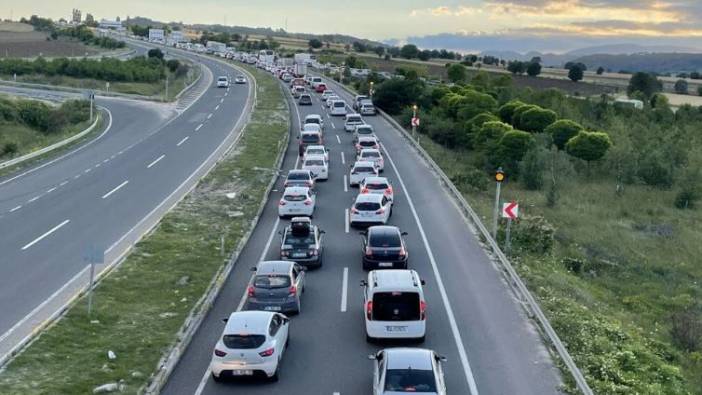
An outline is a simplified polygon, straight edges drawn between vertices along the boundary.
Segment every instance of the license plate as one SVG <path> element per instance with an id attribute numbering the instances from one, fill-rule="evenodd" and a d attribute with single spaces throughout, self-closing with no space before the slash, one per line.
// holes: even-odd
<path id="1" fill-rule="evenodd" d="M 308 255 L 305 253 L 294 253 L 293 252 L 292 257 L 297 258 L 304 258 Z"/>
<path id="2" fill-rule="evenodd" d="M 281 309 L 281 307 L 279 306 L 266 306 L 265 305 L 264 310 L 269 311 L 280 311 Z"/>
<path id="3" fill-rule="evenodd" d="M 389 332 L 405 332 L 407 331 L 407 327 L 403 326 L 386 326 L 386 331 Z"/>
<path id="4" fill-rule="evenodd" d="M 235 376 L 249 376 L 253 375 L 253 370 L 232 370 L 232 375 Z"/>
<path id="5" fill-rule="evenodd" d="M 392 267 L 393 265 L 393 263 L 391 262 L 381 262 L 377 265 L 380 267 Z"/>

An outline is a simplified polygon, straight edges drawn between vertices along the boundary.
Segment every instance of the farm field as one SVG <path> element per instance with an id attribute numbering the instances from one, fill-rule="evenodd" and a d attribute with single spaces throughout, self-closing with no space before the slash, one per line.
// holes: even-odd
<path id="1" fill-rule="evenodd" d="M 77 41 L 73 41 L 65 38 L 60 38 L 57 40 L 50 40 L 46 33 L 38 31 L 34 31 L 32 27 L 26 24 L 16 23 L 0 22 L 0 58 L 13 57 L 35 57 L 40 56 L 49 57 L 72 56 L 94 55 L 102 52 L 96 47 L 87 46 Z"/>

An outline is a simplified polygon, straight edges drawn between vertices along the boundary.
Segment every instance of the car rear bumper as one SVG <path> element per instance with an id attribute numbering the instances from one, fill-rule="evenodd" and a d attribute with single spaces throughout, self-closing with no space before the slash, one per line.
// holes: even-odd
<path id="1" fill-rule="evenodd" d="M 301 258 L 283 257 L 281 258 L 282 260 L 294 262 L 306 267 L 315 267 L 320 265 L 321 263 L 321 259 L 319 255 L 316 256 L 308 258 Z"/>
<path id="2" fill-rule="evenodd" d="M 402 259 L 386 260 L 369 258 L 364 255 L 363 260 L 363 267 L 371 270 L 378 269 L 406 269 L 408 265 L 408 258 Z"/>
<path id="3" fill-rule="evenodd" d="M 375 218 L 363 217 L 351 215 L 349 221 L 351 226 L 368 226 L 372 225 L 383 224 L 386 222 L 384 218 L 379 217 Z"/>
<path id="4" fill-rule="evenodd" d="M 365 322 L 367 335 L 372 338 L 379 339 L 419 339 L 425 336 L 426 330 L 426 324 L 425 320 L 413 321 L 374 321 L 366 320 Z M 403 328 L 405 329 L 401 331 L 388 329 Z"/>
<path id="5" fill-rule="evenodd" d="M 299 308 L 298 302 L 296 298 L 289 298 L 284 301 L 270 301 L 248 298 L 244 306 L 244 310 L 268 311 L 285 313 L 290 312 L 297 312 Z"/>
<path id="6" fill-rule="evenodd" d="M 210 365 L 210 370 L 216 377 L 221 378 L 255 377 L 263 377 L 261 376 L 269 377 L 273 376 L 277 368 L 277 358 L 268 357 L 272 359 L 264 363 L 248 364 L 218 361 L 213 360 Z M 254 375 L 244 376 L 240 374 L 234 374 L 238 371 L 239 372 L 251 371 Z"/>
<path id="7" fill-rule="evenodd" d="M 313 212 L 313 208 L 308 209 L 304 210 L 298 210 L 292 211 L 289 209 L 279 208 L 279 216 L 283 217 L 292 216 L 312 216 Z"/>

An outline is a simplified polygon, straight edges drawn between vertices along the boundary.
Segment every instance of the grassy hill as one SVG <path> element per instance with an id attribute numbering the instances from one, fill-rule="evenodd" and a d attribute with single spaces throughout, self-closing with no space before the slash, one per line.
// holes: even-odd
<path id="1" fill-rule="evenodd" d="M 642 54 L 616 55 L 601 54 L 584 56 L 576 59 L 573 62 L 583 62 L 591 71 L 601 66 L 605 69 L 617 72 L 622 70 L 634 72 L 639 71 L 662 73 L 693 72 L 702 70 L 702 54 L 682 53 L 640 53 Z"/>

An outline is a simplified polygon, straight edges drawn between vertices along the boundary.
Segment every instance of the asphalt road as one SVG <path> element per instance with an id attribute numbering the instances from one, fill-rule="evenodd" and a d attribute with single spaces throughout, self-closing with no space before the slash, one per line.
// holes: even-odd
<path id="1" fill-rule="evenodd" d="M 458 209 L 441 187 L 438 179 L 389 123 L 379 117 L 364 117 L 374 127 L 386 153 L 385 175 L 394 185 L 396 201 L 390 223 L 409 233 L 406 239 L 409 247 L 410 265 L 426 280 L 425 293 L 428 304 L 427 333 L 423 347 L 432 348 L 449 359 L 444 365 L 448 391 L 453 394 L 524 394 L 542 395 L 559 393 L 560 376 L 540 338 L 504 282 L 499 272 L 487 257 Z M 361 280 L 367 277 L 361 266 L 361 241 L 356 229 L 346 229 L 346 211 L 351 205 L 358 190 L 346 187 L 344 178 L 355 158 L 350 134 L 344 132 L 342 118 L 329 117 L 315 93 L 312 106 L 294 107 L 292 124 L 298 125 L 300 117 L 313 113 L 324 114 L 326 123 L 325 142 L 330 149 L 330 179 L 319 183 L 314 222 L 326 231 L 324 267 L 308 273 L 301 314 L 291 318 L 291 346 L 283 358 L 281 377 L 277 384 L 243 381 L 216 383 L 210 378 L 208 368 L 213 348 L 224 326 L 221 320 L 239 307 L 251 275 L 250 268 L 262 259 L 279 259 L 279 242 L 277 231 L 286 225 L 277 218 L 277 203 L 281 194 L 282 177 L 267 203 L 261 219 L 215 303 L 172 375 L 163 392 L 167 394 L 366 394 L 371 392 L 372 364 L 366 356 L 383 346 L 366 344 L 364 329 Z M 297 165 L 297 130 L 295 126 L 283 167 L 282 176 Z M 352 98 L 342 95 L 349 104 Z M 344 284 L 344 271 L 349 281 Z"/>
<path id="2" fill-rule="evenodd" d="M 233 85 L 228 89 L 214 87 L 210 73 L 205 73 L 201 82 L 206 88 L 201 98 L 189 97 L 192 106 L 183 111 L 181 107 L 113 98 L 97 98 L 97 103 L 109 109 L 113 121 L 108 131 L 91 143 L 47 165 L 25 173 L 10 175 L 0 180 L 0 278 L 0 351 L 4 350 L 2 342 L 23 335 L 16 326 L 78 274 L 86 268 L 85 254 L 92 247 L 102 250 L 108 249 L 173 192 L 203 164 L 232 131 L 234 125 L 241 116 L 249 94 L 249 85 Z M 199 58 L 214 76 L 240 74 L 230 67 L 211 60 Z"/>

